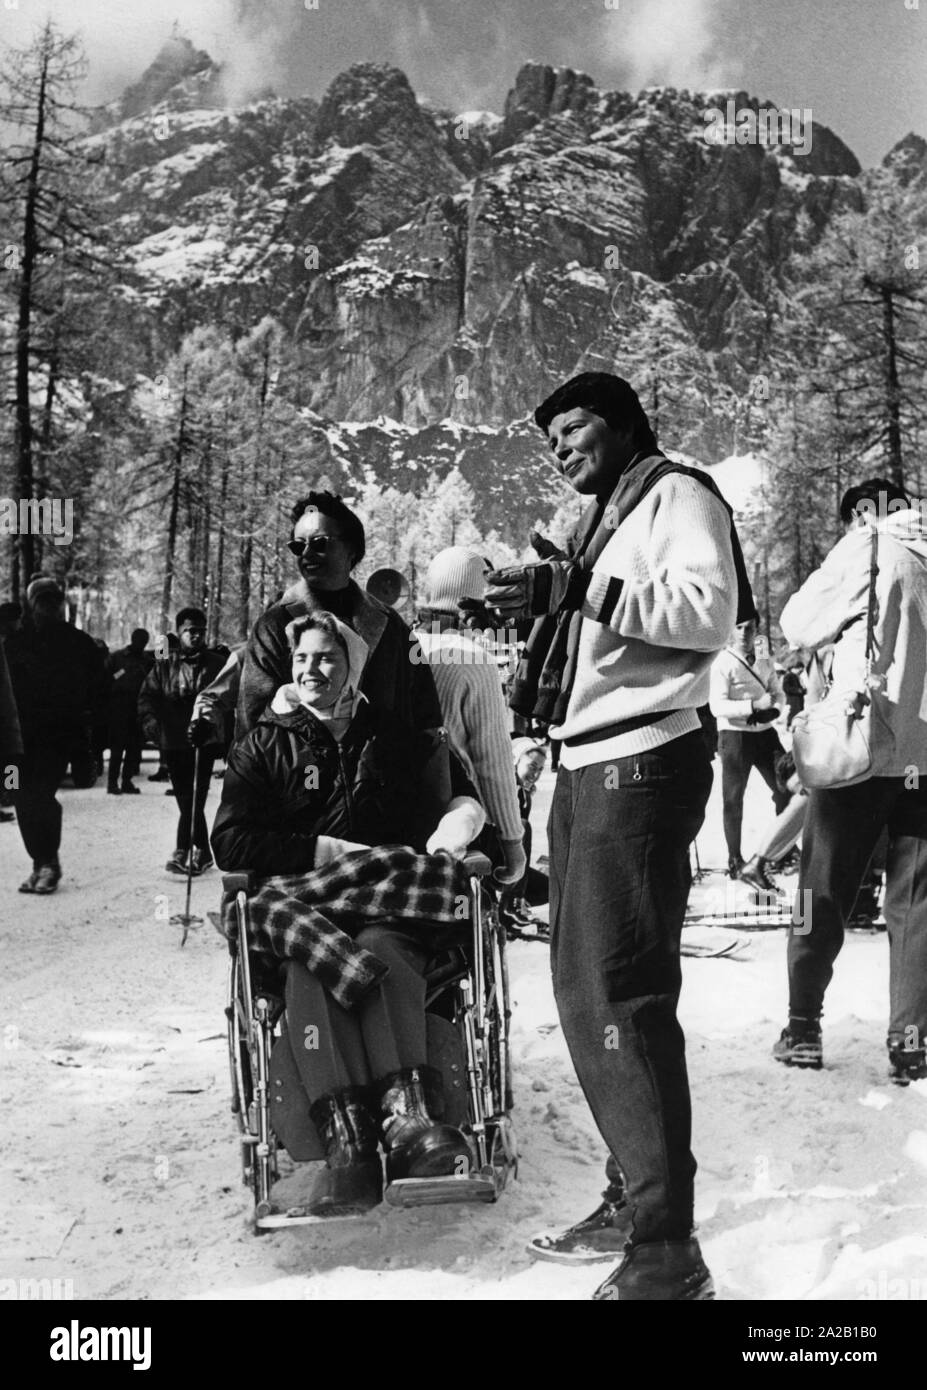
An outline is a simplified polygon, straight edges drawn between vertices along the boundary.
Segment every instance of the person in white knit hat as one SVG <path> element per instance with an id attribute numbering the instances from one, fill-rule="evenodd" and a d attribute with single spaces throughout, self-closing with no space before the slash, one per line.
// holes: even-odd
<path id="1" fill-rule="evenodd" d="M 455 545 L 436 554 L 425 578 L 425 607 L 420 610 L 415 632 L 434 677 L 449 743 L 476 787 L 498 840 L 498 863 L 494 875 L 499 884 L 516 884 L 523 878 L 526 866 L 522 826 L 513 772 L 507 713 L 499 673 L 491 651 L 464 627 L 468 607 L 482 602 L 486 586 L 486 563 L 475 550 Z"/>

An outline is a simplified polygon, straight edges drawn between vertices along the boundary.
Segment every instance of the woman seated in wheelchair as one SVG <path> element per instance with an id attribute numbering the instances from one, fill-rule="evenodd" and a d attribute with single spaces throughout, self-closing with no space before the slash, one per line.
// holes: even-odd
<path id="1" fill-rule="evenodd" d="M 429 776 L 435 746 L 425 747 L 390 714 L 373 707 L 357 690 L 368 647 L 354 631 L 326 612 L 297 618 L 286 629 L 292 653 L 292 683 L 281 686 L 261 721 L 231 750 L 211 842 L 217 862 L 224 871 L 249 871 L 259 876 L 306 875 L 367 846 L 400 845 L 433 854 L 443 849 L 460 859 L 485 818 L 466 780 L 433 788 Z M 292 1049 L 327 1163 L 309 1208 L 314 1215 L 344 1215 L 370 1209 L 383 1199 L 379 1142 L 387 1152 L 387 1180 L 455 1175 L 468 1170 L 471 1151 L 463 1132 L 430 1117 L 441 1101 L 426 1061 L 425 970 L 437 947 L 427 931 L 404 930 L 401 920 L 363 926 L 353 941 L 388 968 L 353 1007 L 344 1007 L 305 965 L 289 960 L 285 992 L 288 1036 L 308 1042 Z"/>

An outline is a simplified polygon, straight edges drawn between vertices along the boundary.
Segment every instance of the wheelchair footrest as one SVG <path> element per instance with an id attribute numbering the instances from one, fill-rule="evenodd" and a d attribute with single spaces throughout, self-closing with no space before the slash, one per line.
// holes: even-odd
<path id="1" fill-rule="evenodd" d="M 296 1206 L 284 1211 L 276 1211 L 255 1217 L 254 1222 L 255 1227 L 260 1230 L 279 1229 L 293 1226 L 318 1225 L 330 1225 L 362 1221 L 372 1213 L 361 1213 L 350 1215 L 319 1216 L 310 1214 L 307 1208 L 302 1206 Z"/>
<path id="2" fill-rule="evenodd" d="M 399 1179 L 387 1184 L 384 1195 L 387 1204 L 397 1207 L 414 1207 L 426 1205 L 481 1202 L 491 1203 L 497 1200 L 502 1189 L 504 1178 L 500 1181 L 500 1175 L 489 1169 L 467 1175 L 412 1179 Z"/>

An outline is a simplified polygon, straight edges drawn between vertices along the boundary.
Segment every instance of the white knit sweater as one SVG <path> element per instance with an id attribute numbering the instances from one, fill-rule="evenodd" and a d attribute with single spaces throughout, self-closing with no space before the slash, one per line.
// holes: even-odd
<path id="1" fill-rule="evenodd" d="M 422 651 L 432 670 L 449 742 L 477 789 L 488 818 L 503 839 L 521 841 L 523 830 L 518 805 L 511 740 L 508 733 L 508 720 L 499 671 L 489 652 L 482 644 L 455 629 L 437 633 L 415 629 Z"/>
<path id="2" fill-rule="evenodd" d="M 700 727 L 696 709 L 707 702 L 712 659 L 731 637 L 736 620 L 737 586 L 730 539 L 730 518 L 724 505 L 704 486 L 684 474 L 671 474 L 661 479 L 621 523 L 594 566 L 583 606 L 576 674 L 565 721 L 550 734 L 564 740 L 560 763 L 569 770 L 651 749 Z M 592 734 L 617 722 L 661 711 L 674 712 L 637 730 L 569 746 L 569 739 Z"/>

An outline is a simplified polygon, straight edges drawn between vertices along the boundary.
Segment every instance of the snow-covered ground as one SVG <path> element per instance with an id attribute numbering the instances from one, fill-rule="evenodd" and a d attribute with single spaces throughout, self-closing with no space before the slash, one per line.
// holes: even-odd
<path id="1" fill-rule="evenodd" d="M 237 1131 L 230 1113 L 223 1013 L 225 948 L 210 926 L 194 931 L 183 951 L 168 914 L 182 910 L 182 886 L 161 870 L 173 840 L 174 802 L 142 778 L 142 798 L 112 799 L 101 790 L 65 791 L 64 879 L 59 894 L 45 900 L 16 894 L 29 867 L 15 825 L 0 826 L 0 937 L 3 947 L 0 1278 L 48 1278 L 76 1298 L 586 1299 L 608 1266 L 574 1269 L 530 1260 L 524 1243 L 536 1230 L 577 1219 L 598 1201 L 603 1152 L 566 1055 L 550 988 L 546 947 L 519 942 L 511 947 L 520 1174 L 495 1207 L 381 1211 L 356 1224 L 251 1235 L 248 1193 L 239 1185 Z M 927 1295 L 927 1082 L 899 1090 L 885 1081 L 886 936 L 852 934 L 839 961 L 825 1020 L 825 1071 L 809 1075 L 774 1064 L 769 1051 L 786 1013 L 784 932 L 752 933 L 746 953 L 738 959 L 686 959 L 682 1010 L 693 1090 L 699 1234 L 722 1299 L 913 1299 Z M 719 867 L 724 860 L 717 785 L 699 846 L 702 863 Z M 756 785 L 748 793 L 745 848 L 769 812 L 768 792 Z M 193 910 L 203 915 L 217 906 L 219 879 L 213 874 L 194 884 Z M 539 845 L 553 778 L 547 773 L 535 806 Z M 699 893 L 722 886 L 716 876 Z"/>

